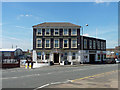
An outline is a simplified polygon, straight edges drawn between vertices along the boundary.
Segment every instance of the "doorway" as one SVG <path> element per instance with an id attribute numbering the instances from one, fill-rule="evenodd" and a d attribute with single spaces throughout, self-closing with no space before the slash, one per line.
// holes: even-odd
<path id="1" fill-rule="evenodd" d="M 59 63 L 59 53 L 54 53 L 54 63 Z"/>
<path id="2" fill-rule="evenodd" d="M 95 56 L 97 55 L 93 54 L 89 54 L 89 59 L 90 63 L 95 63 Z"/>

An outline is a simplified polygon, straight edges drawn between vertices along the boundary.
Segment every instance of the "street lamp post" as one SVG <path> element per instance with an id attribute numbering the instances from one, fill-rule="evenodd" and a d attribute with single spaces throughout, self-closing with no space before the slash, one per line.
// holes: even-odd
<path id="1" fill-rule="evenodd" d="M 81 57 L 80 60 L 81 58 L 80 63 L 84 64 L 83 63 L 83 44 L 84 46 L 83 42 L 84 44 L 83 37 L 83 27 L 81 26 L 82 35 L 81 36 L 81 55 L 80 53 Z M 88 24 L 85 25 L 88 26 Z"/>

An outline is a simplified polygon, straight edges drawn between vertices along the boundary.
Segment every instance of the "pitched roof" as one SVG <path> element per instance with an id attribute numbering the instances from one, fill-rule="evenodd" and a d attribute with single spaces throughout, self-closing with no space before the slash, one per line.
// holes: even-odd
<path id="1" fill-rule="evenodd" d="M 80 28 L 82 26 L 77 25 L 67 22 L 46 22 L 36 25 L 32 26 L 35 27 L 39 27 L 37 26 L 42 27 L 79 27 Z"/>

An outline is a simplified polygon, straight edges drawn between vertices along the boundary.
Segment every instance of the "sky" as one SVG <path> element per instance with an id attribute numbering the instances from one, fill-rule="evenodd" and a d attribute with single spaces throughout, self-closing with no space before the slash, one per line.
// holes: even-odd
<path id="1" fill-rule="evenodd" d="M 12 48 L 12 44 L 15 49 L 16 46 L 21 48 L 24 50 L 30 49 L 30 51 L 33 47 L 33 33 L 32 26 L 35 25 L 45 22 L 70 22 L 78 25 L 83 26 L 85 36 L 93 37 L 97 38 L 104 39 L 107 41 L 107 48 L 113 48 L 118 45 L 118 3 L 116 2 L 3 2 L 2 5 L 2 48 Z M 88 23 L 88 27 L 84 26 Z"/>

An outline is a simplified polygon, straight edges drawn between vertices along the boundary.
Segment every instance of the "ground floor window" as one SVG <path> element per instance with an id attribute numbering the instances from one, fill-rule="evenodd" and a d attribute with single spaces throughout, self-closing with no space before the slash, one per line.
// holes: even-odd
<path id="1" fill-rule="evenodd" d="M 106 59 L 106 54 L 104 54 L 104 59 Z"/>
<path id="2" fill-rule="evenodd" d="M 46 59 L 49 59 L 50 54 L 46 54 Z"/>
<path id="3" fill-rule="evenodd" d="M 37 55 L 37 59 L 40 59 L 41 61 L 42 54 L 41 56 L 41 52 L 38 52 Z"/>
<path id="4" fill-rule="evenodd" d="M 74 51 L 72 54 L 72 60 L 76 59 L 76 53 Z"/>
<path id="5" fill-rule="evenodd" d="M 100 60 L 100 54 L 98 54 L 98 60 Z"/>
<path id="6" fill-rule="evenodd" d="M 64 55 L 64 60 L 67 60 L 67 52 L 65 52 Z"/>

